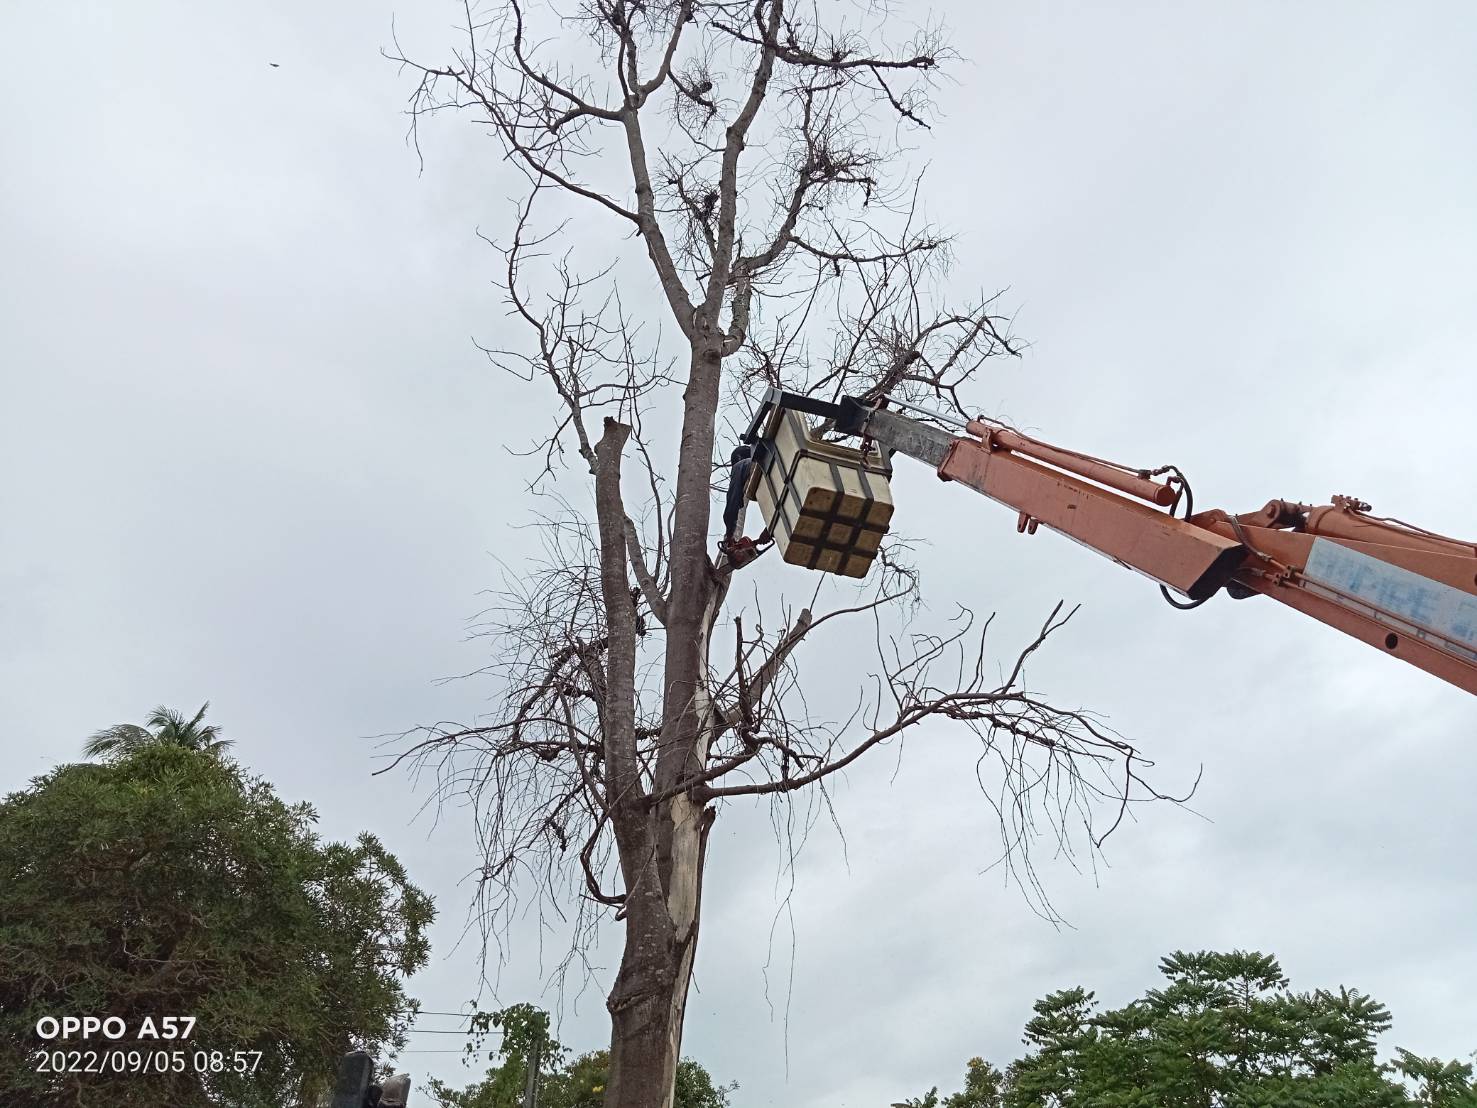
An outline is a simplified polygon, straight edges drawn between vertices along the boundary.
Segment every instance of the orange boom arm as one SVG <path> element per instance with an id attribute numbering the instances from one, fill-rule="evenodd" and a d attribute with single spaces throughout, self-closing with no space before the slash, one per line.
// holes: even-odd
<path id="1" fill-rule="evenodd" d="M 1477 693 L 1477 546 L 1369 514 L 1369 505 L 1338 495 L 1329 506 L 1318 507 L 1275 500 L 1257 511 L 1234 516 L 1217 509 L 1178 519 L 1163 509 L 1181 498 L 1176 488 L 1114 465 L 1044 445 L 1008 429 L 971 420 L 967 436 L 954 439 L 937 470 L 940 477 L 965 484 L 1019 512 L 1019 530 L 1033 533 L 1038 525 L 1049 527 L 1197 601 L 1224 587 L 1236 599 L 1261 594 L 1288 605 L 1472 693 Z"/>

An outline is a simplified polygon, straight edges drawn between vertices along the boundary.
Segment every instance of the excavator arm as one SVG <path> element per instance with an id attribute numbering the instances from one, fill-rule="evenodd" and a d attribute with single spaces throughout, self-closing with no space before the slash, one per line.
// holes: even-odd
<path id="1" fill-rule="evenodd" d="M 1322 507 L 1274 499 L 1258 511 L 1234 515 L 1218 510 L 1195 512 L 1188 483 L 1175 466 L 1141 471 L 1036 440 L 1002 424 L 982 419 L 958 421 L 953 432 L 936 425 L 953 419 L 893 400 L 870 402 L 848 398 L 835 406 L 771 389 L 749 438 L 773 406 L 793 408 L 827 418 L 834 432 L 860 437 L 864 450 L 880 446 L 928 464 L 942 479 L 965 485 L 1015 511 L 1020 533 L 1046 527 L 1156 581 L 1177 607 L 1196 607 L 1222 589 L 1238 600 L 1260 594 L 1287 605 L 1477 695 L 1477 546 L 1372 514 L 1369 504 L 1341 495 Z M 905 415 L 899 407 L 931 417 L 930 423 Z"/>

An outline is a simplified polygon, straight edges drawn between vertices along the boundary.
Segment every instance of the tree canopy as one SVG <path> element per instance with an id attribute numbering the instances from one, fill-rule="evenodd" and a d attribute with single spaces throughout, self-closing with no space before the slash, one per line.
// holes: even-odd
<path id="1" fill-rule="evenodd" d="M 342 1053 L 358 1045 L 379 1054 L 400 1045 L 416 1006 L 403 992 L 402 978 L 426 963 L 432 903 L 377 840 L 365 833 L 353 844 L 320 841 L 311 806 L 280 801 L 269 784 L 209 750 L 156 741 L 106 763 L 63 765 L 0 802 L 0 1100 L 37 1107 L 101 1102 L 87 1090 L 106 1090 L 107 1104 L 266 1108 L 306 1101 L 330 1081 Z M 255 1074 L 209 1073 L 127 1074 L 39 1073 L 36 1050 L 60 1045 L 117 1050 L 262 1051 Z M 38 1019 L 67 1015 L 122 1017 L 130 1033 L 119 1042 L 43 1042 L 34 1034 Z M 194 1016 L 196 1024 L 188 1042 L 146 1042 L 134 1038 L 142 1020 Z"/>
<path id="2" fill-rule="evenodd" d="M 897 1108 L 1333 1108 L 1477 1108 L 1472 1064 L 1424 1058 L 1400 1049 L 1387 1065 L 1377 1061 L 1377 1038 L 1392 1026 L 1389 1010 L 1368 995 L 1348 988 L 1294 993 L 1276 958 L 1260 952 L 1171 953 L 1159 965 L 1166 983 L 1120 1009 L 1102 1011 L 1093 993 L 1080 987 L 1053 992 L 1037 1002 L 1022 1039 L 1029 1050 L 1003 1073 L 979 1058 L 970 1061 L 964 1091 L 940 1100 L 936 1089 Z"/>

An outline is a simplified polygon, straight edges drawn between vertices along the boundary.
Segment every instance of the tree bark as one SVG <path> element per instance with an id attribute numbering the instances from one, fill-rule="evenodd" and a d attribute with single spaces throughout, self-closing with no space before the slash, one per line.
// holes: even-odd
<path id="1" fill-rule="evenodd" d="M 607 1004 L 612 1016 L 610 1066 L 604 1103 L 607 1108 L 672 1108 L 676 1070 L 680 1055 L 684 1017 L 698 939 L 698 902 L 710 814 L 682 797 L 672 808 L 685 816 L 673 835 L 682 863 L 675 869 L 685 896 L 659 902 L 647 896 L 628 910 L 625 947 L 620 972 Z M 690 864 L 686 859 L 689 845 L 692 851 Z"/>

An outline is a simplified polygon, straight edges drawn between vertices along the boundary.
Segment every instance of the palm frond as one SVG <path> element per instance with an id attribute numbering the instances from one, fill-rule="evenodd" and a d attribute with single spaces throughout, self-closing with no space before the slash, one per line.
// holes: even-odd
<path id="1" fill-rule="evenodd" d="M 83 747 L 87 756 L 97 758 L 119 758 L 126 757 L 151 744 L 174 745 L 219 756 L 234 743 L 222 737 L 220 726 L 202 723 L 210 705 L 207 700 L 191 719 L 187 720 L 181 712 L 162 705 L 156 707 L 147 719 L 147 727 L 131 724 L 119 724 L 94 734 Z"/>
<path id="2" fill-rule="evenodd" d="M 191 721 L 186 725 L 188 729 L 193 731 L 199 729 L 199 726 L 209 707 L 209 701 L 205 701 Z M 212 731 L 218 730 L 213 724 L 203 730 Z"/>
<path id="3" fill-rule="evenodd" d="M 154 740 L 154 736 L 144 728 L 133 724 L 118 724 L 95 733 L 87 740 L 84 749 L 85 755 L 90 758 L 100 758 L 123 757 L 133 753 Z"/>

